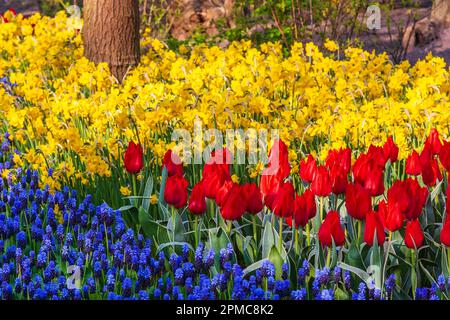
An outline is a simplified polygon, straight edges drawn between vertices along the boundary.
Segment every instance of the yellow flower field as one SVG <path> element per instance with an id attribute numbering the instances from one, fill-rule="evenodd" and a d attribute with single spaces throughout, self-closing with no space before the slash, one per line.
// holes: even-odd
<path id="1" fill-rule="evenodd" d="M 0 108 L 3 130 L 11 133 L 11 138 L 24 155 L 21 159 L 42 172 L 43 182 L 57 188 L 61 181 L 74 179 L 88 185 L 97 176 L 109 177 L 114 170 L 123 170 L 117 164 L 129 140 L 139 140 L 154 156 L 152 161 L 159 162 L 170 145 L 170 132 L 177 127 L 192 130 L 195 119 L 201 120 L 204 128 L 278 128 L 284 142 L 306 153 L 317 152 L 323 159 L 329 149 L 347 145 L 355 149 L 363 149 L 372 143 L 377 144 L 384 142 L 388 135 L 393 135 L 402 159 L 423 141 L 432 126 L 447 139 L 450 133 L 450 70 L 442 59 L 430 56 L 414 65 L 405 62 L 394 66 L 385 54 L 378 55 L 355 48 L 339 49 L 335 43 L 327 42 L 328 52 L 321 52 L 315 45 L 296 43 L 288 56 L 283 56 L 282 45 L 270 43 L 254 49 L 249 41 L 233 43 L 227 48 L 199 46 L 192 48 L 181 48 L 180 53 L 172 52 L 163 42 L 142 35 L 143 58 L 140 65 L 130 72 L 123 85 L 119 85 L 103 63 L 97 66 L 84 58 L 81 36 L 77 30 L 69 27 L 65 13 L 61 12 L 54 18 L 35 15 L 27 19 L 20 16 L 9 22 L 0 24 L 0 77 L 8 77 L 9 81 L 16 84 L 13 97 L 0 85 Z M 291 152 L 290 157 L 294 165 L 305 155 Z M 47 171 L 48 166 L 56 169 L 50 177 Z M 121 193 L 129 195 L 129 190 L 124 187 Z"/>

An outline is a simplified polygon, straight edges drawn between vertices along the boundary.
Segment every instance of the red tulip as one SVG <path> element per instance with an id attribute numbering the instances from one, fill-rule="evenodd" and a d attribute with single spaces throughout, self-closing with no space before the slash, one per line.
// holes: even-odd
<path id="1" fill-rule="evenodd" d="M 176 154 L 171 151 L 173 150 L 168 150 L 165 155 L 163 159 L 163 168 L 166 168 L 169 177 L 175 175 L 183 175 L 183 166 L 180 158 Z"/>
<path id="2" fill-rule="evenodd" d="M 197 215 L 202 215 L 206 210 L 206 202 L 203 185 L 202 183 L 198 183 L 193 187 L 189 201 L 189 205 L 188 208 L 191 213 Z"/>
<path id="3" fill-rule="evenodd" d="M 361 186 L 358 184 L 349 184 L 346 191 L 345 202 L 348 214 L 355 219 L 360 220 L 364 220 L 367 214 L 372 210 L 370 194 Z"/>
<path id="4" fill-rule="evenodd" d="M 232 162 L 232 158 L 230 153 L 225 147 L 223 149 L 212 151 L 209 159 L 207 160 L 203 169 L 203 176 L 204 178 L 209 175 L 213 175 L 217 173 L 217 171 L 222 171 L 226 175 L 230 176 L 229 164 L 233 163 Z"/>
<path id="5" fill-rule="evenodd" d="M 420 157 L 418 153 L 414 150 L 413 150 L 412 154 L 407 158 L 406 163 L 406 173 L 410 175 L 416 176 L 421 174 L 422 170 L 422 167 Z"/>
<path id="6" fill-rule="evenodd" d="M 327 156 L 326 161 L 326 166 L 331 170 L 329 171 L 333 171 L 333 168 L 339 167 L 341 169 L 347 174 L 349 173 L 351 166 L 351 150 L 348 148 L 344 149 L 336 150 L 330 150 Z"/>
<path id="7" fill-rule="evenodd" d="M 284 182 L 280 187 L 277 193 L 273 196 L 273 200 L 270 208 L 276 216 L 285 218 L 293 215 L 294 207 L 294 200 L 295 192 L 293 186 L 291 182 Z"/>
<path id="8" fill-rule="evenodd" d="M 267 207 L 271 208 L 274 197 L 278 191 L 282 183 L 282 179 L 281 179 L 275 175 L 264 174 L 265 168 L 261 177 L 260 184 L 260 189 L 263 196 L 263 200 Z"/>
<path id="9" fill-rule="evenodd" d="M 391 163 L 393 163 L 397 161 L 398 157 L 399 149 L 395 143 L 394 142 L 392 136 L 389 136 L 383 147 L 383 150 L 385 157 L 389 159 Z"/>
<path id="10" fill-rule="evenodd" d="M 348 173 L 346 173 L 342 167 L 334 166 L 330 171 L 330 178 L 331 182 L 332 192 L 337 195 L 345 193 L 348 183 L 348 176 L 347 178 Z"/>
<path id="11" fill-rule="evenodd" d="M 383 224 L 388 231 L 394 232 L 400 229 L 403 225 L 405 219 L 397 204 L 398 203 L 393 202 L 389 204 L 382 200 L 379 204 L 378 210 L 383 220 Z"/>
<path id="12" fill-rule="evenodd" d="M 415 219 L 417 220 L 409 221 L 408 221 L 406 226 L 405 233 L 405 239 L 404 237 L 405 244 L 409 249 L 420 248 L 422 245 L 424 240 L 424 236 L 422 230 L 419 220 Z"/>
<path id="13" fill-rule="evenodd" d="M 318 237 L 320 242 L 322 246 L 326 246 L 331 247 L 334 240 L 335 246 L 340 246 L 344 244 L 345 240 L 345 233 L 342 227 L 340 222 L 340 218 L 338 212 L 334 211 L 330 211 L 326 216 L 321 225 L 318 232 Z"/>
<path id="14" fill-rule="evenodd" d="M 448 171 L 450 171 L 450 142 L 444 141 L 441 149 L 439 155 L 439 159 L 443 167 Z"/>
<path id="15" fill-rule="evenodd" d="M 223 184 L 217 191 L 215 199 L 218 206 L 222 206 L 226 202 L 228 195 L 229 197 L 229 192 L 233 187 L 236 184 L 231 181 L 232 180 L 228 180 L 223 183 Z"/>
<path id="16" fill-rule="evenodd" d="M 319 166 L 316 171 L 313 178 L 311 185 L 311 189 L 315 195 L 320 196 L 326 197 L 332 192 L 330 175 L 328 169 L 324 166 Z"/>
<path id="17" fill-rule="evenodd" d="M 307 189 L 301 196 L 296 195 L 294 202 L 294 211 L 292 217 L 286 218 L 287 223 L 292 227 L 292 219 L 295 218 L 296 229 L 300 226 L 305 227 L 309 220 L 313 218 L 316 214 L 316 208 L 315 197 L 311 190 Z"/>
<path id="18" fill-rule="evenodd" d="M 384 193 L 384 186 L 383 175 L 385 163 L 384 155 L 381 148 L 371 146 L 367 154 L 361 154 L 355 162 L 353 166 L 352 170 L 354 181 L 364 187 L 368 191 L 371 196 L 376 196 L 380 195 Z"/>
<path id="19" fill-rule="evenodd" d="M 382 245 L 385 240 L 385 235 L 382 217 L 378 212 L 374 211 L 370 211 L 366 216 L 365 226 L 364 233 L 364 240 L 369 246 L 373 246 L 375 234 L 376 235 L 377 243 L 378 245 Z"/>
<path id="20" fill-rule="evenodd" d="M 438 131 L 434 128 L 432 128 L 429 135 L 426 140 L 425 145 L 428 145 L 430 148 L 433 155 L 438 155 L 440 152 L 442 145 L 441 141 L 440 140 Z"/>
<path id="21" fill-rule="evenodd" d="M 315 161 L 311 154 L 305 159 L 301 160 L 299 174 L 302 180 L 306 182 L 311 183 L 317 170 L 317 166 Z"/>
<path id="22" fill-rule="evenodd" d="M 143 167 L 143 150 L 140 144 L 136 144 L 132 141 L 130 141 L 124 155 L 124 164 L 125 168 L 129 173 L 134 174 L 138 173 Z"/>
<path id="23" fill-rule="evenodd" d="M 276 175 L 279 179 L 284 179 L 288 177 L 290 173 L 290 166 L 288 158 L 288 148 L 282 140 L 276 139 L 269 153 L 269 160 L 266 174 L 272 175 Z"/>
<path id="24" fill-rule="evenodd" d="M 220 206 L 220 211 L 222 216 L 224 220 L 236 220 L 242 217 L 246 210 L 245 199 L 242 191 L 240 186 L 235 183 L 229 191 L 225 201 L 221 207 Z"/>
<path id="25" fill-rule="evenodd" d="M 448 217 L 449 217 L 447 214 L 447 218 L 444 221 L 440 236 L 440 239 L 441 243 L 448 247 L 450 247 L 450 220 Z"/>
<path id="26" fill-rule="evenodd" d="M 228 165 L 224 165 L 212 163 L 205 165 L 203 172 L 202 182 L 204 187 L 205 194 L 207 198 L 215 199 L 218 191 L 223 185 L 227 181 L 231 181 L 231 176 L 229 170 Z"/>
<path id="27" fill-rule="evenodd" d="M 438 161 L 434 157 L 432 153 L 431 148 L 426 144 L 420 156 L 423 182 L 428 186 L 432 186 L 436 185 L 437 180 L 442 180 L 442 175 L 439 169 Z"/>
<path id="28" fill-rule="evenodd" d="M 178 209 L 186 205 L 188 196 L 187 188 L 188 184 L 184 177 L 178 175 L 167 177 L 164 194 L 164 199 L 166 203 L 173 206 Z"/>
<path id="29" fill-rule="evenodd" d="M 370 145 L 367 154 L 369 158 L 369 159 L 374 160 L 381 169 L 384 169 L 386 163 L 389 159 L 389 157 L 385 152 L 384 148 L 382 146 L 378 146 Z"/>
<path id="30" fill-rule="evenodd" d="M 388 199 L 389 208 L 397 206 L 397 208 L 404 216 L 408 220 L 413 220 L 417 219 L 420 215 L 427 199 L 428 191 L 424 186 L 422 189 L 417 181 L 408 177 L 405 181 L 396 181 L 388 191 L 387 195 Z"/>
<path id="31" fill-rule="evenodd" d="M 257 213 L 261 212 L 264 206 L 263 205 L 261 192 L 257 185 L 254 183 L 248 183 L 244 185 L 243 184 L 242 189 L 246 203 L 246 212 L 253 214 L 257 214 Z"/>

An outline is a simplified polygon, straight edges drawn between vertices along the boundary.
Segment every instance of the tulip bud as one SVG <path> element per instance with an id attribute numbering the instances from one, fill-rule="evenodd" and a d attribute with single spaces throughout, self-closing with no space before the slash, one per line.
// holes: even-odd
<path id="1" fill-rule="evenodd" d="M 197 215 L 202 215 L 206 210 L 206 201 L 203 187 L 202 183 L 198 183 L 193 187 L 189 201 L 189 205 L 188 208 L 191 213 Z"/>
<path id="2" fill-rule="evenodd" d="M 364 220 L 367 213 L 368 213 L 372 210 L 370 194 L 361 186 L 358 184 L 349 184 L 346 191 L 346 198 L 345 205 L 347 209 L 348 214 L 355 219 L 360 220 Z"/>
<path id="3" fill-rule="evenodd" d="M 164 193 L 164 199 L 166 203 L 173 206 L 178 209 L 186 205 L 188 196 L 187 188 L 188 184 L 184 177 L 178 175 L 167 177 Z"/>
<path id="4" fill-rule="evenodd" d="M 132 141 L 130 141 L 124 155 L 124 164 L 125 168 L 129 173 L 134 174 L 138 173 L 143 167 L 143 150 L 140 144 L 136 144 Z"/>
<path id="5" fill-rule="evenodd" d="M 318 233 L 318 237 L 320 242 L 322 246 L 326 246 L 331 247 L 334 240 L 335 246 L 340 246 L 344 244 L 345 240 L 345 233 L 342 227 L 340 222 L 340 218 L 338 212 L 334 211 L 330 211 L 326 216 L 319 229 Z"/>
<path id="6" fill-rule="evenodd" d="M 383 223 L 382 219 L 379 212 L 371 211 L 366 216 L 365 226 L 364 233 L 364 240 L 369 246 L 373 246 L 375 234 L 377 238 L 377 244 L 382 245 L 385 240 L 385 235 Z"/>
<path id="7" fill-rule="evenodd" d="M 405 239 L 404 237 L 405 244 L 409 249 L 420 248 L 422 245 L 424 240 L 424 236 L 422 230 L 419 220 L 415 220 L 411 221 L 408 221 L 406 226 L 405 233 Z"/>

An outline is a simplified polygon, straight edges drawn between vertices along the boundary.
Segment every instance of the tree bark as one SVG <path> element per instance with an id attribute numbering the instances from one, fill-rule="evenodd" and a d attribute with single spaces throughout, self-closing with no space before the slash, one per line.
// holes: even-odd
<path id="1" fill-rule="evenodd" d="M 431 13 L 431 21 L 436 24 L 443 28 L 450 26 L 450 0 L 437 0 L 433 2 L 433 5 Z"/>
<path id="2" fill-rule="evenodd" d="M 126 74 L 130 67 L 135 66 L 140 62 L 140 47 L 139 28 L 140 24 L 139 9 L 139 0 L 84 0 L 83 6 L 84 16 L 83 36 L 85 55 L 88 59 L 96 63 L 104 62 L 108 63 L 112 74 L 121 82 Z"/>

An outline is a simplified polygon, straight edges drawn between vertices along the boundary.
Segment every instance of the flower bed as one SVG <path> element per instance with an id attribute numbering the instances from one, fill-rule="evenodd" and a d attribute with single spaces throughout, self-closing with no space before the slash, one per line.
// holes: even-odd
<path id="1" fill-rule="evenodd" d="M 2 115 L 0 231 L 1 298 L 6 299 L 401 299 L 447 299 L 450 270 L 450 236 L 448 172 L 450 168 L 449 115 L 449 71 L 442 60 L 431 56 L 411 67 L 407 62 L 393 66 L 386 57 L 351 47 L 343 51 L 328 43 L 326 55 L 310 44 L 295 44 L 287 57 L 278 44 L 267 44 L 258 49 L 245 42 L 231 44 L 227 49 L 199 46 L 176 53 L 167 49 L 161 41 L 143 37 L 143 62 L 130 73 L 123 85 L 117 84 L 104 64 L 96 66 L 82 57 L 81 37 L 76 29 L 68 28 L 67 17 L 62 13 L 53 18 L 34 16 L 27 19 L 11 14 L 0 26 L 0 38 L 4 45 L 0 52 L 0 111 Z M 195 134 L 194 123 L 200 121 L 204 129 L 278 129 L 280 134 L 262 153 L 268 154 L 268 162 L 228 161 L 246 145 L 233 140 L 230 149 L 217 147 L 203 163 L 182 163 L 186 158 L 171 138 L 177 128 Z M 188 147 L 199 147 L 195 138 Z"/>

